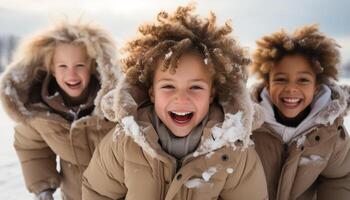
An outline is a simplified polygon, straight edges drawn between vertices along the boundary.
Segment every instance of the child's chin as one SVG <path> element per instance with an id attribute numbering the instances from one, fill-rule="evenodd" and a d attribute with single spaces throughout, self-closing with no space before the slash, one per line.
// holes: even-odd
<path id="1" fill-rule="evenodd" d="M 173 135 L 175 135 L 177 137 L 185 137 L 190 134 L 191 131 L 187 131 L 187 130 L 182 131 L 176 130 L 177 131 L 172 131 Z"/>
<path id="2" fill-rule="evenodd" d="M 73 93 L 69 94 L 68 92 L 69 97 L 74 98 L 78 98 L 82 95 L 79 93 L 80 94 Z"/>
<path id="3" fill-rule="evenodd" d="M 286 113 L 282 113 L 285 117 L 290 118 L 294 118 L 301 112 L 290 112 Z"/>

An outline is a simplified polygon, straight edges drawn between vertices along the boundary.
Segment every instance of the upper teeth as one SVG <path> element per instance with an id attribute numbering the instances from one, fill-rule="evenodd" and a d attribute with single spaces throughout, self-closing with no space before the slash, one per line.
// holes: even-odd
<path id="1" fill-rule="evenodd" d="M 173 112 L 174 114 L 182 116 L 192 113 L 190 112 Z"/>
<path id="2" fill-rule="evenodd" d="M 289 103 L 296 103 L 301 99 L 297 98 L 284 98 L 283 100 Z"/>
<path id="3" fill-rule="evenodd" d="M 71 85 L 75 85 L 79 83 L 80 82 L 67 82 L 67 84 Z"/>

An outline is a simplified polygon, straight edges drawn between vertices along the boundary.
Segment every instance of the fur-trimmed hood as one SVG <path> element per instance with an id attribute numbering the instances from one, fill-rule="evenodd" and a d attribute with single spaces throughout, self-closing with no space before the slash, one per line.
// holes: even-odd
<path id="1" fill-rule="evenodd" d="M 100 82 L 101 88 L 98 92 L 94 102 L 95 107 L 92 115 L 103 117 L 100 105 L 101 98 L 109 91 L 115 87 L 120 76 L 119 66 L 117 56 L 116 48 L 112 37 L 104 30 L 96 26 L 89 24 L 75 24 L 63 23 L 44 31 L 36 35 L 25 43 L 17 54 L 14 60 L 6 69 L 1 79 L 0 92 L 1 100 L 5 110 L 12 119 L 18 122 L 24 122 L 39 113 L 39 109 L 34 109 L 28 105 L 29 94 L 29 90 L 36 80 L 38 71 L 42 70 L 46 71 L 44 65 L 45 55 L 45 49 L 48 43 L 57 42 L 80 42 L 84 44 L 90 57 L 92 56 L 96 61 L 96 77 Z"/>
<path id="2" fill-rule="evenodd" d="M 333 81 L 329 81 L 329 82 L 325 84 L 331 91 L 331 98 L 330 103 L 323 108 L 317 115 L 317 119 L 316 119 L 318 124 L 331 125 L 332 125 L 337 118 L 345 117 L 350 109 L 350 86 L 346 85 L 339 85 L 335 82 Z M 261 103 L 262 99 L 261 98 L 261 93 L 265 87 L 264 83 L 260 82 L 253 85 L 250 90 L 251 97 L 253 101 L 257 103 Z M 264 112 L 268 112 L 265 109 Z"/>
<path id="3" fill-rule="evenodd" d="M 229 94 L 228 101 L 223 102 L 218 99 L 217 102 L 222 108 L 226 117 L 223 122 L 214 126 L 211 131 L 212 137 L 204 141 L 201 142 L 200 146 L 194 155 L 196 156 L 211 152 L 224 146 L 234 146 L 235 141 L 241 141 L 245 147 L 251 144 L 250 136 L 253 129 L 258 128 L 263 122 L 261 108 L 250 100 L 248 91 L 246 88 L 246 83 L 243 79 L 237 81 L 237 85 L 232 85 L 232 93 Z M 155 156 L 154 152 L 147 143 L 144 135 L 141 131 L 142 128 L 136 120 L 138 107 L 145 102 L 150 101 L 148 95 L 148 91 L 141 86 L 132 84 L 125 78 L 124 78 L 118 82 L 117 88 L 104 97 L 101 104 L 105 117 L 112 121 L 119 122 L 122 126 L 126 134 L 131 136 L 143 149 L 151 155 Z"/>

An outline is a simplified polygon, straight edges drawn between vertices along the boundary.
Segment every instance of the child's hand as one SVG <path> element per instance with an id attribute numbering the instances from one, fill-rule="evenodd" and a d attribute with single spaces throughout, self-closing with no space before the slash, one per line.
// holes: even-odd
<path id="1" fill-rule="evenodd" d="M 39 193 L 35 196 L 34 200 L 54 200 L 53 195 L 53 194 L 55 190 L 50 189 L 46 189 L 48 190 L 45 190 Z"/>

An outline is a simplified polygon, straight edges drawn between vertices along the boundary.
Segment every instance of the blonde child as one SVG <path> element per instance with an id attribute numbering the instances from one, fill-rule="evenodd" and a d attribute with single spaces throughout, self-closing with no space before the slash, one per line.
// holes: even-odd
<path id="1" fill-rule="evenodd" d="M 245 87 L 247 60 L 242 49 L 230 35 L 232 28 L 227 22 L 224 27 L 217 27 L 213 12 L 207 20 L 193 14 L 194 6 L 178 7 L 173 14 L 162 12 L 158 14 L 157 22 L 139 27 L 141 35 L 129 43 L 125 49 L 127 55 L 124 62 L 125 79 L 118 83 L 118 89 L 115 93 L 112 106 L 104 108 L 109 119 L 119 122 L 116 128 L 106 136 L 97 149 L 89 166 L 84 174 L 83 189 L 83 199 L 142 199 L 146 200 L 181 199 L 231 199 L 250 200 L 267 198 L 267 190 L 262 166 L 249 138 L 252 127 L 254 110 Z"/>
<path id="2" fill-rule="evenodd" d="M 48 199 L 53 199 L 52 194 L 60 186 L 63 199 L 74 200 L 81 199 L 81 177 L 91 158 L 94 150 L 99 141 L 113 128 L 114 124 L 103 117 L 99 103 L 102 96 L 110 90 L 117 80 L 118 71 L 115 65 L 116 53 L 113 41 L 106 31 L 89 24 L 63 22 L 50 29 L 45 30 L 39 33 L 22 45 L 17 56 L 7 69 L 1 80 L 1 99 L 4 107 L 10 117 L 16 121 L 14 146 L 20 161 L 25 182 L 29 191 L 35 194 L 36 198 L 41 200 Z M 59 157 L 59 170 L 57 170 L 56 157 Z"/>
<path id="3" fill-rule="evenodd" d="M 254 54 L 252 69 L 264 81 L 253 87 L 252 95 L 255 101 L 260 103 L 265 109 L 265 122 L 261 128 L 253 132 L 257 151 L 263 163 L 269 190 L 269 198 L 282 200 L 291 199 L 349 199 L 350 195 L 350 144 L 348 135 L 343 124 L 343 118 L 349 108 L 349 87 L 339 86 L 335 81 L 338 75 L 339 54 L 338 47 L 335 41 L 321 33 L 316 25 L 302 27 L 290 35 L 283 30 L 264 37 L 257 42 L 258 47 Z"/>

